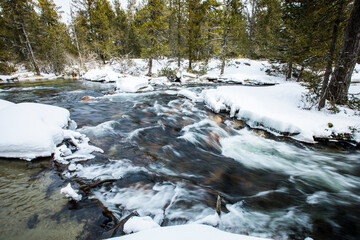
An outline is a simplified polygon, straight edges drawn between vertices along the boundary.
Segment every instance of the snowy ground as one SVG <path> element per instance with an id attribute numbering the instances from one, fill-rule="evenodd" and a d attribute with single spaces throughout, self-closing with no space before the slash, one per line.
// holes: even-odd
<path id="1" fill-rule="evenodd" d="M 172 71 L 182 84 L 193 83 L 209 83 L 209 81 L 224 82 L 230 82 L 242 84 L 265 83 L 278 83 L 284 80 L 281 78 L 267 75 L 265 70 L 271 68 L 270 64 L 265 61 L 256 61 L 248 59 L 233 59 L 229 61 L 225 70 L 225 74 L 221 75 L 219 70 L 220 60 L 211 60 L 204 69 L 203 63 L 194 64 L 194 70 L 197 74 L 187 72 L 184 66 L 188 66 L 188 61 L 182 61 L 182 67 L 178 68 L 176 61 L 166 59 L 153 62 L 153 70 L 154 75 L 151 77 L 145 77 L 148 71 L 147 66 L 147 61 L 143 59 L 133 59 L 113 62 L 104 66 L 89 70 L 81 77 L 86 80 L 101 82 L 113 82 L 123 87 L 118 87 L 118 91 L 123 92 L 135 92 L 142 89 L 151 90 L 150 85 L 174 85 L 161 74 L 165 70 Z"/>

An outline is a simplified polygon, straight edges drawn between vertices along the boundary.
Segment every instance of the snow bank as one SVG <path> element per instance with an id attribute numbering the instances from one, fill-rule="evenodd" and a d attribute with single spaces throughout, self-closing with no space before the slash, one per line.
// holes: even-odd
<path id="1" fill-rule="evenodd" d="M 0 75 L 0 82 L 2 81 L 6 83 L 8 82 L 19 81 L 25 81 L 44 80 L 48 80 L 57 79 L 63 77 L 62 75 L 51 74 L 41 73 L 41 75 L 37 75 L 33 73 L 29 72 L 25 71 L 27 72 L 19 72 L 12 75 Z"/>
<path id="2" fill-rule="evenodd" d="M 18 158 L 27 160 L 31 160 L 38 157 L 48 157 L 55 153 L 54 159 L 64 163 L 64 155 L 69 159 L 79 158 L 84 159 L 89 159 L 92 151 L 103 151 L 100 149 L 89 145 L 86 136 L 71 130 L 65 130 L 64 127 L 69 127 L 76 128 L 76 123 L 70 120 L 70 114 L 68 110 L 60 107 L 36 103 L 23 103 L 15 104 L 4 100 L 0 100 L 0 157 L 13 158 Z M 77 149 L 70 149 L 64 144 L 58 147 L 56 147 L 64 141 L 69 141 Z"/>
<path id="3" fill-rule="evenodd" d="M 121 237 L 111 238 L 114 240 L 170 240 L 183 240 L 187 239 L 206 240 L 265 240 L 264 238 L 260 238 L 243 235 L 234 234 L 222 231 L 210 226 L 203 225 L 199 224 L 188 224 L 186 225 L 182 225 L 166 227 L 154 228 L 138 232 L 133 234 L 127 235 Z"/>
<path id="4" fill-rule="evenodd" d="M 168 85 L 168 86 L 172 84 L 171 81 L 170 83 L 167 77 L 157 77 L 155 78 L 151 78 L 150 83 L 153 85 Z"/>
<path id="5" fill-rule="evenodd" d="M 72 199 L 76 201 L 80 201 L 82 198 L 83 197 L 79 194 L 72 188 L 70 182 L 68 185 L 60 190 L 61 194 L 65 194 L 65 196 Z"/>
<path id="6" fill-rule="evenodd" d="M 245 59 L 231 59 L 227 61 L 226 66 L 224 70 L 224 74 L 220 76 L 220 68 L 221 62 L 218 60 L 210 60 L 208 67 L 209 69 L 206 75 L 201 76 L 201 78 L 216 79 L 221 82 L 232 82 L 244 84 L 261 83 L 279 83 L 284 81 L 284 78 L 282 77 L 271 76 L 266 73 L 266 70 L 271 68 L 271 64 L 266 61 L 261 61 L 248 59 L 244 58 Z"/>
<path id="7" fill-rule="evenodd" d="M 116 85 L 117 90 L 121 92 L 129 92 L 133 93 L 143 88 L 149 87 L 149 79 L 145 77 L 141 77 L 127 76 L 128 77 L 123 77 L 117 80 Z"/>
<path id="8" fill-rule="evenodd" d="M 252 127 L 263 127 L 277 132 L 294 134 L 296 139 L 309 142 L 313 142 L 313 136 L 328 136 L 332 133 L 351 133 L 351 127 L 358 128 L 360 123 L 360 117 L 350 110 L 335 114 L 326 113 L 326 111 L 306 110 L 299 108 L 302 100 L 302 94 L 306 92 L 306 89 L 297 83 L 285 83 L 269 87 L 227 86 L 209 90 L 204 90 L 201 94 L 206 105 L 216 112 L 223 111 L 229 111 L 231 116 L 244 120 Z M 333 127 L 329 128 L 328 123 L 332 123 Z M 355 140 L 359 142 L 360 138 Z"/>
<path id="9" fill-rule="evenodd" d="M 15 158 L 20 158 L 28 160 L 39 157 L 51 156 L 54 152 L 57 144 L 61 143 L 64 137 L 63 129 L 68 123 L 70 115 L 69 111 L 63 108 L 35 103 L 28 103 L 12 104 L 2 100 L 0 106 L 8 105 L 0 109 L 0 157 Z"/>
<path id="10" fill-rule="evenodd" d="M 132 216 L 124 225 L 124 229 L 123 230 L 126 234 L 139 232 L 142 231 L 154 228 L 156 228 L 160 227 L 160 225 L 154 221 L 151 217 L 147 216 L 143 217 Z"/>
<path id="11" fill-rule="evenodd" d="M 82 77 L 86 80 L 90 81 L 107 82 L 116 82 L 121 76 L 122 75 L 116 72 L 112 69 L 108 67 L 107 67 L 103 69 L 93 69 L 85 73 Z"/>

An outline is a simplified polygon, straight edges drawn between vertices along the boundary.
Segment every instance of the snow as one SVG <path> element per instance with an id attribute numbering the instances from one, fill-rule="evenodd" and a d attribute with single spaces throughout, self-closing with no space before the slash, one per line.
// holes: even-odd
<path id="1" fill-rule="evenodd" d="M 265 238 L 260 238 L 243 235 L 235 234 L 222 231 L 210 226 L 199 224 L 187 224 L 185 225 L 171 226 L 167 227 L 153 228 L 135 233 L 127 235 L 121 237 L 111 238 L 114 240 L 170 240 L 168 239 L 175 240 L 195 239 L 198 240 L 218 240 L 222 239 L 231 240 L 265 240 Z"/>
<path id="2" fill-rule="evenodd" d="M 151 217 L 147 216 L 143 217 L 132 216 L 124 225 L 124 227 L 123 231 L 127 234 L 131 233 L 135 233 L 137 232 L 160 227 L 160 225 L 154 221 Z"/>
<path id="3" fill-rule="evenodd" d="M 227 61 L 225 69 L 223 75 L 220 75 L 219 67 L 221 63 L 219 60 L 211 60 L 208 66 L 209 70 L 206 75 L 201 78 L 218 79 L 218 81 L 227 82 L 231 81 L 232 82 L 244 84 L 261 83 L 279 83 L 284 81 L 283 77 L 271 76 L 267 75 L 265 71 L 266 69 L 270 69 L 271 65 L 266 61 L 253 60 L 243 58 L 245 59 L 232 59 Z"/>
<path id="4" fill-rule="evenodd" d="M 101 152 L 102 150 L 88 144 L 89 140 L 86 136 L 77 132 L 73 131 L 76 127 L 76 123 L 70 120 L 70 114 L 68 110 L 60 107 L 36 103 L 21 103 L 15 104 L 4 100 L 0 100 L 0 157 L 11 158 L 18 158 L 30 161 L 38 157 L 48 157 L 54 155 L 55 160 L 65 164 L 71 159 L 83 160 L 92 158 L 91 152 L 96 151 Z M 66 144 L 60 144 L 65 140 L 70 141 L 77 148 L 75 152 L 67 148 Z M 64 129 L 67 127 L 73 130 Z"/>
<path id="5" fill-rule="evenodd" d="M 153 77 L 155 78 L 151 78 L 150 83 L 153 85 L 171 85 L 171 84 L 168 79 L 167 77 Z"/>
<path id="6" fill-rule="evenodd" d="M 297 83 L 283 83 L 274 86 L 266 87 L 232 86 L 223 86 L 216 89 L 205 90 L 200 94 L 204 99 L 205 104 L 215 112 L 224 111 L 229 111 L 231 117 L 235 117 L 246 121 L 250 126 L 264 128 L 277 132 L 295 134 L 294 138 L 302 141 L 313 142 L 313 136 L 329 136 L 332 132 L 337 133 L 351 133 L 351 127 L 358 128 L 360 123 L 360 117 L 353 111 L 349 110 L 334 114 L 325 111 L 309 110 L 304 110 L 299 107 L 302 103 L 302 95 L 307 91 L 304 87 Z M 328 123 L 332 123 L 333 127 L 329 128 Z M 360 141 L 359 136 L 355 140 Z"/>
<path id="7" fill-rule="evenodd" d="M 354 70 L 353 74 L 352 75 L 351 81 L 354 82 L 355 82 L 359 83 L 360 81 L 360 64 L 356 64 Z"/>
<path id="8" fill-rule="evenodd" d="M 14 103 L 10 102 L 0 99 L 0 110 L 4 108 L 9 107 L 15 105 Z"/>
<path id="9" fill-rule="evenodd" d="M 198 97 L 197 94 L 187 89 L 182 89 L 178 92 L 178 96 L 183 96 L 193 101 L 194 102 L 202 102 L 202 98 Z"/>
<path id="10" fill-rule="evenodd" d="M 209 215 L 203 218 L 196 221 L 195 223 L 200 224 L 204 224 L 209 225 L 215 227 L 219 225 L 220 221 L 220 216 L 216 213 L 212 215 Z"/>
<path id="11" fill-rule="evenodd" d="M 82 196 L 75 191 L 72 187 L 70 183 L 68 185 L 60 190 L 61 194 L 63 194 L 67 197 L 72 199 L 76 201 L 80 201 L 82 198 Z"/>
<path id="12" fill-rule="evenodd" d="M 68 123 L 70 115 L 69 111 L 63 108 L 47 105 L 35 103 L 26 103 L 12 104 L 3 100 L 1 102 L 1 106 L 8 105 L 8 106 L 0 109 L 0 156 L 10 158 L 20 158 L 28 160 L 39 157 L 51 156 L 54 151 L 55 151 L 56 145 L 62 142 L 64 136 L 63 129 Z"/>
<path id="13" fill-rule="evenodd" d="M 98 82 L 98 81 L 103 82 L 101 81 L 108 82 L 116 82 L 119 78 L 122 75 L 116 72 L 112 69 L 108 67 L 105 68 L 101 69 L 93 69 L 85 73 L 82 77 L 86 80 Z"/>
<path id="14" fill-rule="evenodd" d="M 4 83 L 16 81 L 26 81 L 45 80 L 49 80 L 56 79 L 62 77 L 62 75 L 50 74 L 45 73 L 41 73 L 41 75 L 36 75 L 35 73 L 31 72 L 30 72 L 23 66 L 19 66 L 17 71 L 13 74 L 9 75 L 0 75 L 0 84 L 3 80 Z"/>
<path id="15" fill-rule="evenodd" d="M 118 80 L 117 79 L 116 86 L 117 90 L 121 92 L 128 92 L 133 93 L 143 88 L 149 87 L 149 79 L 145 77 L 125 76 L 127 77 L 123 77 Z"/>

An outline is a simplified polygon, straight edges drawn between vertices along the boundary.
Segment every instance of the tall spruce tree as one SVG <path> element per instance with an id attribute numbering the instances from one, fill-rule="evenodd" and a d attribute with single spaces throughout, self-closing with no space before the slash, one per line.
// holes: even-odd
<path id="1" fill-rule="evenodd" d="M 338 59 L 337 59 L 333 75 L 331 77 L 329 85 L 329 93 L 327 96 L 327 98 L 337 104 L 343 104 L 347 102 L 348 98 L 348 91 L 350 86 L 351 78 L 357 59 L 358 55 L 360 51 L 360 26 L 359 22 L 360 16 L 360 0 L 355 0 L 347 26 L 344 35 Z"/>
<path id="2" fill-rule="evenodd" d="M 30 0 L 2 0 L 0 3 L 2 9 L 4 13 L 3 18 L 4 22 L 8 29 L 12 29 L 13 33 L 12 36 L 18 38 L 12 40 L 17 43 L 14 47 L 16 47 L 18 52 L 23 56 L 29 59 L 33 68 L 38 75 L 40 74 L 40 70 L 33 48 L 34 42 L 38 40 L 36 36 L 31 34 L 31 30 L 35 29 L 37 19 L 37 15 L 34 9 L 34 3 Z"/>
<path id="3" fill-rule="evenodd" d="M 112 52 L 114 49 L 113 40 L 113 36 L 110 24 L 114 21 L 115 15 L 111 6 L 108 0 L 95 0 L 94 7 L 90 9 L 90 20 L 92 45 L 94 48 L 99 58 L 105 63 L 105 61 L 110 59 Z"/>
<path id="4" fill-rule="evenodd" d="M 39 28 L 38 26 L 39 36 L 39 40 L 41 44 L 38 46 L 39 58 L 43 60 L 47 64 L 43 64 L 49 66 L 49 70 L 56 73 L 61 73 L 63 69 L 66 62 L 66 58 L 65 54 L 66 50 L 65 43 L 68 37 L 66 33 L 66 28 L 65 24 L 60 22 L 60 16 L 57 11 L 58 9 L 52 0 L 38 0 L 38 6 L 40 11 Z"/>
<path id="5" fill-rule="evenodd" d="M 148 75 L 151 76 L 152 72 L 153 60 L 157 59 L 161 56 L 166 56 L 169 50 L 166 35 L 167 25 L 165 20 L 164 11 L 164 0 L 148 0 L 148 1 L 144 8 L 140 13 L 141 19 L 142 20 L 141 24 L 138 28 L 138 35 L 141 36 L 142 44 L 142 50 L 141 54 L 144 58 L 148 59 Z"/>
<path id="6" fill-rule="evenodd" d="M 337 43 L 339 36 L 339 31 L 340 25 L 342 18 L 346 1 L 345 0 L 341 0 L 335 5 L 337 5 L 338 11 L 336 18 L 333 24 L 332 38 L 328 55 L 327 64 L 322 84 L 322 86 L 320 94 L 320 99 L 318 109 L 320 110 L 325 106 L 327 91 L 328 93 L 328 85 L 331 73 L 332 73 L 332 69 L 333 63 L 335 56 L 335 52 Z"/>
<path id="7" fill-rule="evenodd" d="M 196 60 L 200 60 L 202 50 L 204 46 L 204 40 L 202 36 L 202 32 L 201 30 L 205 14 L 205 10 L 204 6 L 200 0 L 187 0 L 186 10 L 187 12 L 187 27 L 186 25 L 187 30 L 186 49 L 188 57 L 189 63 L 189 67 L 188 65 L 189 70 L 192 70 L 192 63 Z"/>
<path id="8" fill-rule="evenodd" d="M 184 18 L 185 12 L 185 0 L 169 0 L 169 14 L 168 18 L 169 34 L 170 36 L 168 37 L 169 41 L 169 45 L 172 52 L 172 56 L 176 57 L 178 66 L 179 68 L 181 63 L 181 58 L 184 57 L 185 39 L 184 34 L 185 36 L 185 16 Z"/>
<path id="9" fill-rule="evenodd" d="M 227 57 L 236 55 L 235 56 L 241 52 L 244 53 L 241 43 L 245 42 L 246 28 L 245 30 L 246 24 L 244 19 L 243 12 L 244 8 L 240 0 L 224 0 L 224 6 L 222 14 L 221 23 L 221 53 L 220 57 L 221 61 L 221 70 L 220 74 L 224 74 L 225 65 Z"/>
<path id="10" fill-rule="evenodd" d="M 126 47 L 127 49 L 128 42 L 129 26 L 128 19 L 126 13 L 121 7 L 119 0 L 115 0 L 114 3 L 114 10 L 115 15 L 113 20 L 111 24 L 111 28 L 113 32 L 114 36 L 114 48 L 115 56 L 118 57 L 124 56 L 127 52 Z"/>

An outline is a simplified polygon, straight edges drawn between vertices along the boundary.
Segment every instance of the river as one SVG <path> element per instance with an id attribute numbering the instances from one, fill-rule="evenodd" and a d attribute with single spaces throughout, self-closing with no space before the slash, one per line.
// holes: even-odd
<path id="1" fill-rule="evenodd" d="M 177 95 L 180 86 L 156 87 L 154 91 L 145 93 L 124 93 L 112 95 L 106 94 L 114 87 L 110 84 L 105 84 L 71 80 L 56 80 L 0 85 L 0 98 L 17 103 L 25 101 L 49 104 L 66 108 L 70 111 L 72 119 L 77 122 L 79 131 L 89 137 L 92 144 L 103 149 L 104 154 L 97 154 L 94 159 L 76 164 L 76 172 L 70 172 L 65 168 L 54 164 L 50 157 L 29 162 L 18 160 L 0 159 L 0 239 L 97 239 L 113 227 L 114 222 L 102 213 L 102 204 L 120 220 L 136 210 L 140 216 L 150 216 L 163 226 L 190 223 L 215 213 L 216 197 L 222 195 L 222 213 L 219 228 L 226 231 L 278 239 L 302 239 L 309 237 L 316 239 L 360 239 L 360 152 L 350 149 L 317 145 L 311 146 L 257 129 L 250 129 L 243 122 L 229 118 L 228 114 L 215 114 L 206 108 L 203 103 L 194 103 Z M 79 179 L 87 183 L 95 179 L 110 179 L 114 180 L 92 188 L 80 203 L 74 204 L 60 194 L 60 189 L 70 182 L 75 188 Z M 214 85 L 193 85 L 187 87 L 192 91 L 199 92 Z M 83 96 L 97 96 L 95 101 L 80 101 Z"/>

